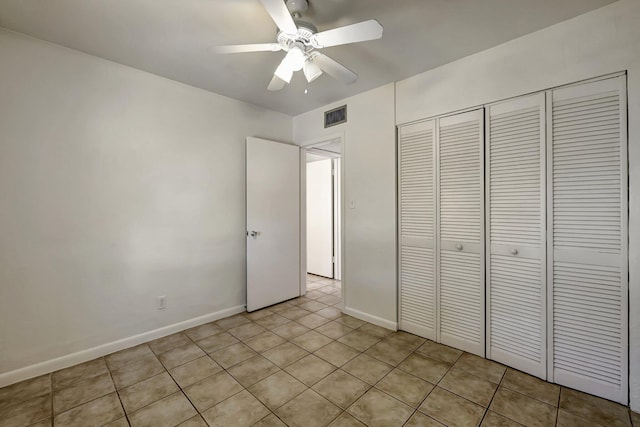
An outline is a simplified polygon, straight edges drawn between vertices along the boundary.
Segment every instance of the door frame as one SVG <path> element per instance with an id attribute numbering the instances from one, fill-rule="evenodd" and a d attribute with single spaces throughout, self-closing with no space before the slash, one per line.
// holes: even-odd
<path id="1" fill-rule="evenodd" d="M 304 141 L 300 145 L 301 150 L 300 193 L 300 202 L 301 206 L 300 211 L 300 255 L 301 286 L 300 284 L 301 295 L 306 294 L 307 256 L 307 231 L 306 188 L 306 157 L 308 148 L 316 147 L 335 140 L 339 140 L 341 145 L 340 166 L 339 170 L 340 178 L 340 207 L 339 211 L 340 233 L 340 243 L 339 247 L 340 251 L 341 289 L 341 309 L 343 310 L 346 304 L 345 303 L 347 275 L 344 267 L 345 255 L 345 178 L 346 161 L 345 150 L 345 137 L 344 132 L 340 132 Z M 334 267 L 334 277 L 335 275 L 335 265 Z"/>

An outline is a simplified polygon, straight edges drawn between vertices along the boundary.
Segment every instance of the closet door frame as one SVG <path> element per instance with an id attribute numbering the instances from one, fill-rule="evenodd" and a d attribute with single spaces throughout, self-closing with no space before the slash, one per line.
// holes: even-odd
<path id="1" fill-rule="evenodd" d="M 606 398 L 627 405 L 629 396 L 629 246 L 629 201 L 628 150 L 629 146 L 627 121 L 628 117 L 627 88 L 626 72 L 604 76 L 551 89 L 546 91 L 546 117 L 547 139 L 546 159 L 547 167 L 547 299 L 547 381 L 564 385 L 592 394 L 603 396 L 593 388 L 593 383 L 576 381 L 569 385 L 562 379 L 555 378 L 554 370 L 554 310 L 554 233 L 553 220 L 554 216 L 553 193 L 553 92 L 561 89 L 582 86 L 586 84 L 610 80 L 617 80 L 620 100 L 620 183 L 621 187 L 620 202 L 621 246 L 620 258 L 621 294 L 621 331 L 623 348 L 621 352 L 621 377 L 623 385 L 618 397 L 608 394 Z"/>
<path id="2" fill-rule="evenodd" d="M 536 372 L 538 377 L 545 379 L 547 368 L 547 294 L 548 290 L 547 279 L 547 249 L 546 245 L 547 227 L 547 208 L 546 185 L 547 173 L 546 167 L 547 161 L 546 155 L 547 141 L 546 118 L 546 92 L 537 93 L 491 104 L 485 106 L 485 225 L 485 229 L 486 314 L 486 357 L 493 360 L 497 355 L 500 362 L 529 373 Z M 540 297 L 541 344 L 542 344 L 543 369 L 538 372 L 532 364 L 511 359 L 508 354 L 493 354 L 491 344 L 491 256 L 492 252 L 491 229 L 491 124 L 492 109 L 500 111 L 501 105 L 510 106 L 505 112 L 536 106 L 540 106 L 540 123 L 539 127 L 540 137 L 540 158 L 539 162 L 540 196 L 540 244 L 539 249 L 541 290 Z M 522 254 L 531 255 L 531 258 L 535 258 L 535 249 L 518 246 L 518 251 Z"/>

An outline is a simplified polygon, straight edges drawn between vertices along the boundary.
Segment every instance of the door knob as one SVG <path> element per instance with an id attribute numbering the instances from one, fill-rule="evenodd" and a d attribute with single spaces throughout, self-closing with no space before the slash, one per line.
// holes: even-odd
<path id="1" fill-rule="evenodd" d="M 253 230 L 249 232 L 249 235 L 255 239 L 259 234 L 259 232 L 255 231 L 254 232 Z"/>
<path id="2" fill-rule="evenodd" d="M 461 250 L 463 249 L 463 245 L 461 244 L 457 244 L 456 247 L 457 250 Z"/>
<path id="3" fill-rule="evenodd" d="M 513 255 L 517 255 L 519 253 L 518 249 L 514 248 L 510 250 L 510 253 Z"/>

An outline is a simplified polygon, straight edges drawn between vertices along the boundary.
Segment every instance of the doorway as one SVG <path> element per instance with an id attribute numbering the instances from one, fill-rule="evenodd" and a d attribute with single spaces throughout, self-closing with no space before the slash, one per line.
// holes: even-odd
<path id="1" fill-rule="evenodd" d="M 341 172 L 342 138 L 335 138 L 306 146 L 305 152 L 306 186 L 306 286 L 308 293 L 324 292 L 334 298 L 342 298 L 342 223 L 341 219 L 342 207 L 341 195 L 342 191 Z"/>

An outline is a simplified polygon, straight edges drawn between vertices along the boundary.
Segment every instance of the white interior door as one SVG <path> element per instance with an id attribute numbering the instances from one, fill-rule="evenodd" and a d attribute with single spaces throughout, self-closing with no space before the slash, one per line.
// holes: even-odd
<path id="1" fill-rule="evenodd" d="M 436 274 L 435 163 L 435 120 L 400 127 L 398 131 L 399 172 L 398 176 L 399 208 L 398 214 L 399 222 L 399 325 L 400 329 L 434 340 L 436 339 L 437 298 L 436 285 Z"/>
<path id="2" fill-rule="evenodd" d="M 481 109 L 438 119 L 438 193 L 437 204 L 439 237 L 438 254 L 439 330 L 439 342 L 482 356 L 485 354 L 484 219 L 484 114 Z"/>
<path id="3" fill-rule="evenodd" d="M 628 393 L 628 225 L 626 79 L 621 77 L 558 89 L 550 93 L 549 131 L 551 143 L 548 151 L 549 193 L 548 279 L 553 285 L 549 295 L 552 331 L 549 335 L 550 359 L 549 380 L 627 405 Z"/>
<path id="4" fill-rule="evenodd" d="M 333 278 L 333 205 L 332 159 L 310 161 L 306 165 L 306 180 L 307 190 L 306 195 L 307 205 L 307 272 L 316 275 Z"/>
<path id="5" fill-rule="evenodd" d="M 247 311 L 252 311 L 296 297 L 300 295 L 300 147 L 261 139 L 249 137 L 246 144 L 246 193 L 247 249 Z"/>
<path id="6" fill-rule="evenodd" d="M 546 182 L 545 159 L 545 93 L 540 93 L 487 107 L 486 181 L 487 202 L 487 247 L 487 357 L 539 377 L 546 380 L 546 249 L 545 245 L 546 223 L 545 192 Z"/>

